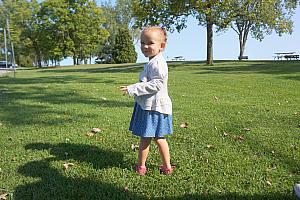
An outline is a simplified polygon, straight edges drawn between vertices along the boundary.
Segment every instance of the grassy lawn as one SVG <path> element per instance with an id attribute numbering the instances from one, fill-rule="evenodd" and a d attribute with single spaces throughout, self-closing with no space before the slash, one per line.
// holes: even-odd
<path id="1" fill-rule="evenodd" d="M 0 78 L 0 194 L 8 193 L 8 199 L 27 200 L 60 199 L 217 199 L 296 199 L 292 190 L 293 184 L 300 180 L 300 62 L 273 62 L 253 61 L 241 62 L 221 61 L 212 66 L 207 66 L 201 62 L 174 62 L 169 64 L 169 90 L 173 103 L 174 134 L 169 139 L 172 161 L 178 166 L 172 176 L 159 175 L 158 167 L 160 162 L 158 150 L 153 143 L 148 162 L 149 173 L 143 177 L 136 175 L 132 168 L 137 158 L 137 152 L 131 149 L 132 144 L 138 145 L 139 138 L 132 136 L 128 130 L 129 122 L 133 108 L 133 99 L 122 95 L 117 87 L 136 82 L 138 73 L 143 67 L 136 65 L 94 65 L 41 69 L 19 70 L 14 79 L 12 75 Z M 92 128 L 102 128 L 101 132 L 92 136 L 88 134 Z M 179 127 L 184 121 L 188 124 L 187 128 Z M 68 169 L 63 166 L 69 163 Z"/>

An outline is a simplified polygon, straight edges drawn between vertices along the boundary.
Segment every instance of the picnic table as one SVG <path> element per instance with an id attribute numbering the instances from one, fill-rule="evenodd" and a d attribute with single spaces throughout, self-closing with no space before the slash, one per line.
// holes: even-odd
<path id="1" fill-rule="evenodd" d="M 175 57 L 171 59 L 174 61 L 179 61 L 177 60 L 182 61 L 186 60 L 182 57 L 184 56 L 175 56 Z"/>
<path id="2" fill-rule="evenodd" d="M 299 59 L 299 55 L 294 53 L 297 53 L 295 52 L 276 52 L 274 57 L 274 61 L 276 59 L 278 60 L 282 60 L 284 58 L 287 60 L 297 60 Z"/>

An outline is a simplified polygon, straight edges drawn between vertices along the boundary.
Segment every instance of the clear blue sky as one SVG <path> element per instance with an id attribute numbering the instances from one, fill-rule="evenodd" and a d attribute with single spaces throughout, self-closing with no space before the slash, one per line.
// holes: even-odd
<path id="1" fill-rule="evenodd" d="M 192 18 L 189 18 L 186 29 L 184 29 L 180 32 L 168 33 L 168 42 L 167 47 L 164 52 L 165 59 L 171 60 L 175 56 L 183 56 L 187 60 L 206 60 L 206 31 L 205 27 L 199 26 L 196 19 Z M 300 55 L 300 9 L 298 6 L 296 13 L 293 17 L 294 25 L 294 29 L 292 34 L 285 34 L 281 37 L 274 33 L 271 35 L 266 35 L 264 40 L 261 42 L 252 38 L 249 36 L 247 41 L 244 55 L 248 55 L 249 59 L 258 60 L 272 60 L 275 52 L 295 52 Z M 225 32 L 219 33 L 214 33 L 214 41 L 213 45 L 214 51 L 214 60 L 230 60 L 237 59 L 239 52 L 239 46 L 238 35 L 233 30 L 229 29 Z M 137 62 L 146 62 L 147 60 L 140 51 L 140 47 L 139 43 L 135 45 L 138 56 Z M 73 60 L 67 59 L 61 62 L 61 65 L 71 65 Z"/>

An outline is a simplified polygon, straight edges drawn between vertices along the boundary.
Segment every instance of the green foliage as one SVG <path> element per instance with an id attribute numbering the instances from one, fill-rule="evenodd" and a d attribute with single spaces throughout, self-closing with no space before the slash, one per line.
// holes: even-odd
<path id="1" fill-rule="evenodd" d="M 5 17 L 8 16 L 11 22 L 11 31 L 14 35 L 13 41 L 16 47 L 16 57 L 21 55 L 33 57 L 37 66 L 41 66 L 50 60 L 57 62 L 68 56 L 72 56 L 76 60 L 76 64 L 80 61 L 84 61 L 91 57 L 96 56 L 99 44 L 107 40 L 109 34 L 102 26 L 106 19 L 102 14 L 102 9 L 98 7 L 94 1 L 84 0 L 77 1 L 57 0 L 41 1 L 43 2 L 21 0 L 17 1 L 5 0 L 0 6 L 0 11 L 5 9 L 5 12 L 0 12 L 0 25 L 3 25 Z"/>
<path id="2" fill-rule="evenodd" d="M 117 34 L 119 29 L 124 27 L 128 27 L 130 34 L 132 37 L 134 41 L 138 40 L 140 35 L 140 30 L 133 27 L 132 26 L 133 15 L 132 0 L 117 0 L 113 6 L 112 3 L 107 3 L 102 5 L 103 13 L 107 20 L 104 24 L 104 26 L 108 31 L 110 35 L 108 39 L 104 44 L 100 44 L 98 50 L 99 51 L 98 58 L 99 59 L 101 63 L 114 63 L 112 56 L 114 49 L 116 37 Z"/>
<path id="3" fill-rule="evenodd" d="M 137 151 L 132 151 L 131 146 L 139 144 L 139 138 L 132 135 L 128 130 L 129 123 L 134 103 L 133 99 L 123 95 L 116 87 L 130 84 L 137 80 L 137 75 L 142 69 L 142 65 L 131 64 L 113 65 L 97 65 L 61 67 L 49 69 L 18 70 L 14 79 L 13 76 L 0 78 L 0 137 L 0 182 L 1 194 L 7 192 L 10 196 L 6 199 L 27 200 L 68 200 L 72 199 L 117 200 L 129 199 L 136 200 L 156 199 L 177 200 L 267 200 L 296 200 L 292 190 L 292 185 L 300 180 L 299 165 L 300 161 L 299 140 L 300 96 L 300 62 L 265 62 L 259 61 L 237 62 L 216 62 L 213 67 L 207 66 L 202 62 L 183 62 L 169 63 L 169 91 L 173 104 L 173 122 L 174 134 L 168 138 L 171 154 L 172 163 L 177 164 L 173 176 L 160 175 L 158 168 L 160 161 L 158 148 L 152 143 L 147 165 L 149 172 L 145 177 L 138 176 L 132 168 L 137 160 Z M 101 128 L 102 132 L 89 136 L 85 135 L 95 127 Z M 64 170 L 64 163 L 72 163 L 75 165 Z M 188 122 L 188 128 L 179 128 L 183 122 Z"/>
<path id="4" fill-rule="evenodd" d="M 120 28 L 116 36 L 115 40 L 114 51 L 113 49 L 112 57 L 115 63 L 135 63 L 137 59 L 137 54 L 135 50 L 135 48 L 133 44 L 133 40 L 128 29 L 129 28 Z"/>

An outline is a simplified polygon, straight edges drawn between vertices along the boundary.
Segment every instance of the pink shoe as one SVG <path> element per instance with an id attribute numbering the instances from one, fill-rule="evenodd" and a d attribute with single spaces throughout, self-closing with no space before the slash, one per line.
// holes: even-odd
<path id="1" fill-rule="evenodd" d="M 144 176 L 146 174 L 147 170 L 147 168 L 145 167 L 136 165 L 136 169 L 135 170 L 139 175 Z"/>
<path id="2" fill-rule="evenodd" d="M 160 173 L 162 174 L 171 175 L 172 174 L 175 167 L 176 166 L 171 166 L 171 168 L 168 168 L 164 166 L 160 166 Z"/>

